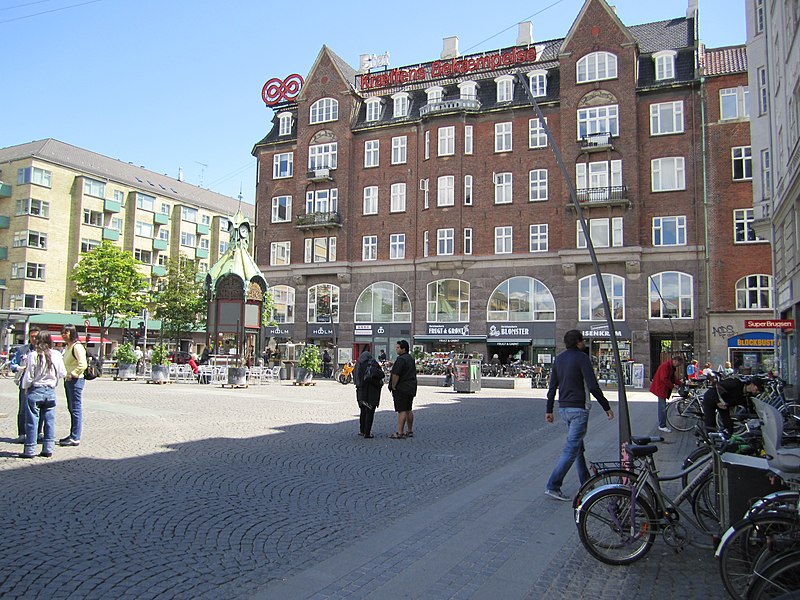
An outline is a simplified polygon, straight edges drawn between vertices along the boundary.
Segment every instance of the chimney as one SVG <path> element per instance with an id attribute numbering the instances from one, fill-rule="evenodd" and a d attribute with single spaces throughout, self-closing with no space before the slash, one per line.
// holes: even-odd
<path id="1" fill-rule="evenodd" d="M 443 49 L 441 55 L 441 59 L 448 59 L 455 58 L 459 56 L 458 47 L 458 36 L 451 36 L 443 39 Z"/>
<path id="2" fill-rule="evenodd" d="M 529 46 L 533 44 L 533 27 L 532 22 L 529 21 L 519 22 L 518 35 L 516 42 L 516 46 Z"/>
<path id="3" fill-rule="evenodd" d="M 178 172 L 178 181 L 184 182 L 184 177 L 183 168 L 181 167 L 179 167 Z"/>
<path id="4" fill-rule="evenodd" d="M 689 0 L 688 3 L 686 17 L 689 18 L 697 18 L 698 8 L 698 0 Z"/>

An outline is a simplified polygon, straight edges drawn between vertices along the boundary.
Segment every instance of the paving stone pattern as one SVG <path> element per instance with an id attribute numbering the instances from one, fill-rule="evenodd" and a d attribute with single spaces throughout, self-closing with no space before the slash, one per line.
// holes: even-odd
<path id="1" fill-rule="evenodd" d="M 638 598 L 723 597 L 715 565 L 707 552 L 691 548 L 678 556 L 659 540 L 648 558 L 633 567 L 608 567 L 592 559 L 580 545 L 568 505 L 542 496 L 543 484 L 563 444 L 563 427 L 544 424 L 543 390 L 484 390 L 477 394 L 457 394 L 445 388 L 419 388 L 414 439 L 390 440 L 396 417 L 385 389 L 371 440 L 359 438 L 354 388 L 325 380 L 312 387 L 296 387 L 283 383 L 235 390 L 188 384 L 160 386 L 100 379 L 86 384 L 84 434 L 81 447 L 56 449 L 53 459 L 16 460 L 16 389 L 11 380 L 0 380 L 0 469 L 0 524 L 7 546 L 0 559 L 0 598 L 284 598 L 289 596 L 323 598 L 547 598 L 616 597 L 633 593 Z M 600 410 L 594 413 L 587 445 L 595 458 L 614 458 L 616 425 L 605 424 Z M 655 404 L 631 402 L 637 422 L 653 425 Z M 67 435 L 70 421 L 61 389 L 56 424 L 57 438 Z M 365 560 L 346 561 L 359 546 L 367 552 Z M 321 570 L 326 564 L 345 564 L 332 575 Z M 413 535 L 402 533 L 409 520 L 416 519 Z"/>

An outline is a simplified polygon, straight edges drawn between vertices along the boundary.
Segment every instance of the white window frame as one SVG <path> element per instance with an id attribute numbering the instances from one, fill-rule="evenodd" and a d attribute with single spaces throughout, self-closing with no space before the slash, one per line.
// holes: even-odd
<path id="1" fill-rule="evenodd" d="M 362 261 L 377 261 L 378 241 L 378 237 L 375 235 L 362 236 Z"/>
<path id="2" fill-rule="evenodd" d="M 181 206 L 181 220 L 183 221 L 190 222 L 196 224 L 197 222 L 198 212 L 197 208 L 186 206 Z"/>
<path id="3" fill-rule="evenodd" d="M 529 172 L 529 201 L 532 202 L 544 201 L 548 200 L 548 174 L 547 169 L 534 169 Z"/>
<path id="4" fill-rule="evenodd" d="M 666 271 L 653 274 L 649 279 L 648 287 L 649 299 L 649 307 L 648 314 L 650 319 L 694 319 L 694 278 L 689 274 L 677 271 Z M 665 301 L 669 297 L 670 305 L 675 307 L 674 313 L 668 310 Z M 664 282 L 665 276 L 673 281 Z M 672 290 L 677 291 L 675 295 Z"/>
<path id="5" fill-rule="evenodd" d="M 577 61 L 576 68 L 576 83 L 580 84 L 589 82 L 616 79 L 618 75 L 617 58 L 614 54 L 603 51 L 589 53 Z"/>
<path id="6" fill-rule="evenodd" d="M 373 168 L 379 166 L 379 156 L 380 140 L 367 140 L 364 144 L 364 168 Z"/>
<path id="7" fill-rule="evenodd" d="M 549 247 L 549 225 L 546 223 L 542 223 L 538 224 L 531 224 L 529 227 L 529 252 L 533 253 L 542 252 L 547 252 Z"/>
<path id="8" fill-rule="evenodd" d="M 510 172 L 506 172 L 502 173 L 494 173 L 495 199 L 495 204 L 511 204 L 513 201 L 513 174 Z"/>
<path id="9" fill-rule="evenodd" d="M 465 125 L 464 130 L 464 155 L 472 155 L 474 151 L 474 140 L 473 125 Z"/>
<path id="10" fill-rule="evenodd" d="M 319 263 L 336 262 L 337 237 L 319 237 L 317 238 L 304 238 L 304 262 L 308 264 L 312 263 Z"/>
<path id="11" fill-rule="evenodd" d="M 427 230 L 423 232 L 423 257 L 428 257 L 429 255 L 429 230 L 428 232 Z"/>
<path id="12" fill-rule="evenodd" d="M 772 276 L 768 274 L 749 274 L 738 280 L 735 285 L 736 303 L 736 310 L 765 310 L 773 308 L 773 294 L 772 290 L 773 286 Z M 754 303 L 749 300 L 754 297 L 758 300 Z"/>
<path id="13" fill-rule="evenodd" d="M 771 156 L 771 152 L 769 148 L 761 149 L 761 173 L 762 195 L 763 198 L 770 198 L 772 195 L 772 179 Z"/>
<path id="14" fill-rule="evenodd" d="M 390 247 L 389 256 L 390 260 L 400 260 L 405 259 L 405 233 L 398 233 L 394 234 L 390 234 Z"/>
<path id="15" fill-rule="evenodd" d="M 514 75 L 502 75 L 494 79 L 496 86 L 496 102 L 499 103 L 510 102 L 513 100 L 514 90 Z"/>
<path id="16" fill-rule="evenodd" d="M 439 103 L 443 101 L 444 93 L 444 88 L 440 86 L 433 86 L 424 90 L 427 96 L 427 103 L 430 104 Z"/>
<path id="17" fill-rule="evenodd" d="M 506 152 L 511 152 L 513 149 L 513 138 L 512 136 L 513 126 L 512 122 L 495 123 L 495 153 Z"/>
<path id="18" fill-rule="evenodd" d="M 624 243 L 623 217 L 613 217 L 611 218 L 605 218 L 589 219 L 587 223 L 593 246 L 597 248 L 622 247 Z M 577 234 L 576 247 L 580 249 L 587 248 L 587 243 L 579 219 L 576 223 L 576 230 Z"/>
<path id="19" fill-rule="evenodd" d="M 428 160 L 430 157 L 430 130 L 424 131 L 424 160 Z"/>
<path id="20" fill-rule="evenodd" d="M 651 191 L 655 193 L 685 190 L 686 186 L 685 160 L 684 157 L 663 157 L 651 160 Z M 671 180 L 667 182 L 664 181 L 664 174 L 670 175 Z M 673 187 L 666 187 L 665 183 L 673 183 Z"/>
<path id="21" fill-rule="evenodd" d="M 754 29 L 756 35 L 763 33 L 765 28 L 765 8 L 764 4 L 765 0 L 754 0 Z"/>
<path id="22" fill-rule="evenodd" d="M 757 77 L 756 77 L 758 89 L 758 98 L 759 114 L 764 115 L 768 113 L 769 105 L 769 98 L 768 75 L 766 66 L 757 67 Z"/>
<path id="23" fill-rule="evenodd" d="M 464 175 L 464 206 L 472 206 L 474 201 L 473 193 L 474 195 L 473 176 L 471 175 Z"/>
<path id="24" fill-rule="evenodd" d="M 306 192 L 306 204 L 305 206 L 306 214 L 325 213 L 334 213 L 338 211 L 338 188 L 328 188 L 324 189 L 310 190 Z"/>
<path id="25" fill-rule="evenodd" d="M 655 136 L 677 134 L 684 132 L 684 124 L 683 101 L 672 101 L 674 102 L 655 103 L 650 105 L 650 135 Z"/>
<path id="26" fill-rule="evenodd" d="M 423 193 L 423 209 L 429 209 L 429 179 L 420 179 L 420 189 Z"/>
<path id="27" fill-rule="evenodd" d="M 409 102 L 410 94 L 406 92 L 399 92 L 391 96 L 393 103 L 393 118 L 403 118 L 409 116 Z"/>
<path id="28" fill-rule="evenodd" d="M 464 228 L 463 233 L 463 255 L 472 255 L 473 251 L 473 228 Z"/>
<path id="29" fill-rule="evenodd" d="M 365 186 L 363 192 L 363 215 L 369 215 L 378 214 L 378 186 Z"/>
<path id="30" fill-rule="evenodd" d="M 749 118 L 749 108 L 748 104 L 749 98 L 749 91 L 746 87 L 741 86 L 734 88 L 724 88 L 719 91 L 720 105 L 720 121 L 725 121 Z"/>
<path id="31" fill-rule="evenodd" d="M 407 162 L 407 136 L 392 137 L 392 143 L 391 164 L 403 164 Z"/>
<path id="32" fill-rule="evenodd" d="M 282 266 L 291 264 L 291 241 L 278 241 L 276 242 L 271 242 L 270 247 L 270 266 Z"/>
<path id="33" fill-rule="evenodd" d="M 532 97 L 543 97 L 547 96 L 547 80 L 548 72 L 543 69 L 531 71 L 527 74 Z"/>
<path id="34" fill-rule="evenodd" d="M 288 152 L 284 153 L 278 153 L 273 156 L 273 179 L 278 179 L 291 178 L 293 175 L 293 152 Z"/>
<path id="35" fill-rule="evenodd" d="M 755 219 L 754 214 L 754 209 L 752 208 L 736 209 L 733 210 L 733 236 L 734 244 L 748 244 L 762 242 L 765 240 L 758 237 L 752 226 Z"/>
<path id="36" fill-rule="evenodd" d="M 451 175 L 439 176 L 437 182 L 437 207 L 454 206 L 454 189 L 455 177 Z"/>
<path id="37" fill-rule="evenodd" d="M 339 104 L 337 100 L 333 98 L 321 98 L 312 104 L 309 110 L 309 124 L 315 124 L 334 121 L 338 121 L 338 114 Z"/>
<path id="38" fill-rule="evenodd" d="M 676 215 L 672 216 L 654 216 L 652 219 L 652 245 L 655 247 L 664 247 L 685 246 L 687 243 L 687 228 L 685 215 Z M 675 243 L 666 243 L 665 238 L 674 236 Z"/>
<path id="39" fill-rule="evenodd" d="M 460 95 L 460 99 L 467 100 L 477 100 L 477 92 L 478 86 L 477 82 L 473 81 L 463 81 L 456 86 L 459 88 Z"/>
<path id="40" fill-rule="evenodd" d="M 596 275 L 590 275 L 582 278 L 578 281 L 579 321 L 583 322 L 600 321 L 605 321 L 605 314 L 593 315 L 594 309 L 604 313 L 604 309 L 599 291 Z M 612 310 L 614 320 L 618 322 L 625 322 L 625 278 L 614 274 L 602 273 L 603 281 L 606 289 L 608 300 Z"/>
<path id="41" fill-rule="evenodd" d="M 438 128 L 438 140 L 437 155 L 442 156 L 455 155 L 455 126 L 448 126 Z"/>
<path id="42" fill-rule="evenodd" d="M 370 98 L 365 101 L 366 112 L 365 117 L 366 122 L 374 122 L 379 120 L 381 115 L 382 100 L 379 98 Z"/>
<path id="43" fill-rule="evenodd" d="M 543 148 L 547 147 L 547 135 L 543 126 L 538 118 L 529 119 L 529 148 Z M 547 122 L 547 118 L 545 118 L 545 123 Z"/>
<path id="44" fill-rule="evenodd" d="M 494 228 L 494 254 L 509 254 L 513 253 L 513 226 L 499 226 Z"/>
<path id="45" fill-rule="evenodd" d="M 390 191 L 390 212 L 393 213 L 406 212 L 406 182 L 397 183 L 391 184 Z"/>
<path id="46" fill-rule="evenodd" d="M 185 231 L 181 231 L 180 236 L 180 245 L 186 247 L 197 248 L 197 237 L 195 233 Z"/>
<path id="47" fill-rule="evenodd" d="M 282 136 L 290 135 L 292 131 L 293 119 L 293 114 L 290 112 L 283 112 L 278 114 L 279 126 L 279 137 Z"/>
<path id="48" fill-rule="evenodd" d="M 579 109 L 577 111 L 577 140 L 579 141 L 589 137 L 595 134 L 608 134 L 613 137 L 619 137 L 619 109 L 617 104 L 612 105 L 596 106 Z"/>
<path id="49" fill-rule="evenodd" d="M 332 170 L 337 168 L 338 154 L 338 142 L 331 142 L 329 143 L 317 144 L 309 146 L 309 151 L 308 170 L 313 171 L 326 168 Z"/>
<path id="50" fill-rule="evenodd" d="M 272 197 L 271 212 L 271 223 L 282 223 L 291 222 L 292 218 L 292 196 L 288 195 L 278 196 Z"/>
<path id="51" fill-rule="evenodd" d="M 446 256 L 454 254 L 454 228 L 444 228 L 442 229 L 437 229 L 437 256 Z"/>
<path id="52" fill-rule="evenodd" d="M 576 163 L 576 189 L 579 194 L 579 200 L 598 201 L 608 200 L 610 189 L 623 186 L 622 169 L 622 161 L 618 159 L 610 161 L 596 161 L 588 163 Z"/>
<path id="53" fill-rule="evenodd" d="M 662 50 L 653 54 L 652 57 L 654 62 L 655 72 L 655 81 L 661 81 L 669 80 L 675 78 L 676 68 L 676 60 L 677 52 L 674 50 Z"/>
<path id="54" fill-rule="evenodd" d="M 731 147 L 732 173 L 732 181 L 752 181 L 752 151 L 751 146 Z M 737 176 L 737 170 L 740 171 L 739 176 Z"/>
<path id="55" fill-rule="evenodd" d="M 105 182 L 86 177 L 84 178 L 83 194 L 86 195 L 105 199 Z"/>

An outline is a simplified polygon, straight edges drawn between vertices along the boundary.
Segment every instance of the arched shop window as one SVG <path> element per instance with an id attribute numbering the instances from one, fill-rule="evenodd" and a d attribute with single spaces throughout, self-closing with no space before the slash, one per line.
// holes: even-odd
<path id="1" fill-rule="evenodd" d="M 493 292 L 489 299 L 487 311 L 487 321 L 555 321 L 555 303 L 554 298 L 548 287 L 540 281 L 534 278 L 521 276 L 508 279 L 500 284 Z"/>
<path id="2" fill-rule="evenodd" d="M 340 291 L 339 287 L 331 284 L 320 284 L 311 287 L 308 291 L 308 323 L 339 323 L 339 301 Z"/>
<path id="3" fill-rule="evenodd" d="M 429 283 L 427 287 L 427 322 L 469 322 L 469 310 L 470 285 L 467 281 L 452 279 L 443 279 Z"/>
<path id="4" fill-rule="evenodd" d="M 270 291 L 273 299 L 273 310 L 272 317 L 276 323 L 294 323 L 295 289 L 288 286 L 279 285 L 270 287 Z"/>
<path id="5" fill-rule="evenodd" d="M 693 318 L 693 277 L 687 274 L 678 272 L 664 272 L 651 275 L 649 282 L 649 312 L 650 318 L 668 318 L 689 319 Z"/>
<path id="6" fill-rule="evenodd" d="M 598 284 L 595 274 L 579 279 L 579 321 L 595 321 L 604 320 L 606 317 Z M 625 321 L 625 282 L 622 277 L 611 274 L 602 274 L 603 281 L 614 320 Z"/>
<path id="7" fill-rule="evenodd" d="M 354 319 L 356 323 L 389 322 L 411 322 L 411 302 L 405 291 L 399 286 L 391 282 L 375 282 L 366 288 L 360 295 L 356 303 Z"/>

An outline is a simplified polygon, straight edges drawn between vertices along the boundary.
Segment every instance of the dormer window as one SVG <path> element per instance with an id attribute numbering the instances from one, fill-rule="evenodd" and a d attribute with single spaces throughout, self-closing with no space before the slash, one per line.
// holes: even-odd
<path id="1" fill-rule="evenodd" d="M 478 86 L 476 82 L 472 81 L 466 81 L 457 85 L 460 91 L 460 98 L 466 100 L 477 100 L 477 90 Z"/>
<path id="2" fill-rule="evenodd" d="M 309 123 L 312 124 L 334 121 L 338 120 L 338 101 L 333 98 L 322 98 L 311 105 L 310 110 L 310 116 Z"/>
<path id="3" fill-rule="evenodd" d="M 407 117 L 409 113 L 409 94 L 406 92 L 400 92 L 392 96 L 393 104 L 393 117 L 398 118 Z"/>
<path id="4" fill-rule="evenodd" d="M 497 102 L 509 102 L 513 100 L 514 75 L 504 75 L 494 79 L 497 87 Z"/>
<path id="5" fill-rule="evenodd" d="M 617 57 L 613 54 L 601 51 L 588 54 L 580 59 L 577 63 L 576 68 L 576 79 L 577 83 L 583 83 L 617 78 Z"/>
<path id="6" fill-rule="evenodd" d="M 291 112 L 283 112 L 278 115 L 279 121 L 279 136 L 290 135 L 292 131 L 293 117 Z"/>
<path id="7" fill-rule="evenodd" d="M 653 58 L 655 65 L 655 77 L 656 81 L 661 81 L 675 78 L 675 61 L 677 54 L 677 52 L 673 50 L 665 50 L 653 54 Z"/>
<path id="8" fill-rule="evenodd" d="M 366 101 L 366 121 L 371 122 L 377 121 L 380 119 L 382 102 L 380 98 L 371 98 Z"/>
<path id="9" fill-rule="evenodd" d="M 528 73 L 530 88 L 533 97 L 543 97 L 547 95 L 547 70 L 536 70 Z"/>
<path id="10" fill-rule="evenodd" d="M 444 93 L 444 88 L 439 86 L 435 86 L 429 88 L 425 90 L 427 97 L 428 104 L 432 104 L 442 102 Z"/>

